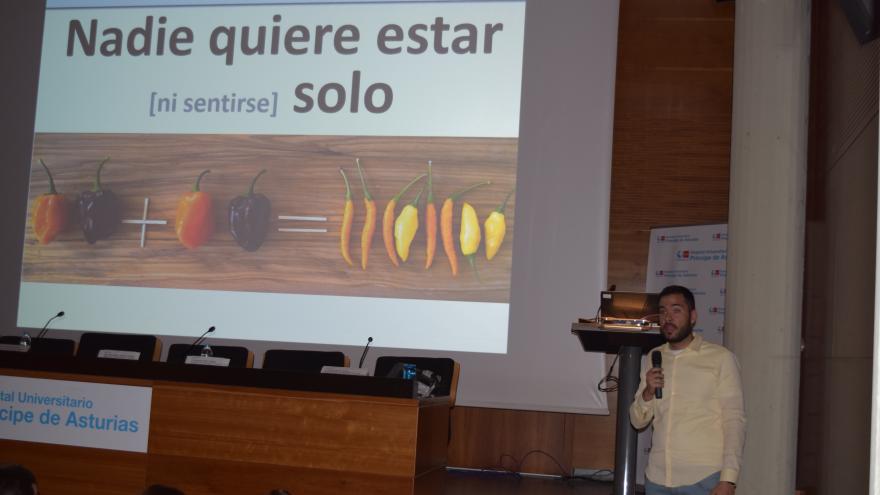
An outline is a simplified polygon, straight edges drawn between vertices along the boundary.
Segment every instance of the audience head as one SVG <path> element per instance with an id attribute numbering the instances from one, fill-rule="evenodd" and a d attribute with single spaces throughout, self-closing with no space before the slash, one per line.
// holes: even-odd
<path id="1" fill-rule="evenodd" d="M 155 484 L 147 487 L 142 493 L 142 495 L 185 495 L 182 491 L 172 487 L 159 484 Z"/>
<path id="2" fill-rule="evenodd" d="M 36 479 L 32 472 L 20 465 L 0 465 L 0 495 L 38 495 Z"/>
<path id="3" fill-rule="evenodd" d="M 290 495 L 292 494 L 288 491 L 283 489 L 274 489 L 270 491 L 268 495 Z"/>

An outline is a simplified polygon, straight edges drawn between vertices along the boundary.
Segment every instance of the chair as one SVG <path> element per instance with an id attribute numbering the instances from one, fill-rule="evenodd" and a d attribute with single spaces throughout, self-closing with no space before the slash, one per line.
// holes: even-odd
<path id="1" fill-rule="evenodd" d="M 244 347 L 238 346 L 226 346 L 210 345 L 213 357 L 229 359 L 229 368 L 251 368 L 253 364 L 253 353 Z M 187 356 L 200 356 L 203 345 L 192 346 L 191 344 L 174 344 L 169 347 L 168 356 L 166 360 L 169 363 L 184 364 Z"/>
<path id="2" fill-rule="evenodd" d="M 434 391 L 434 396 L 448 396 L 450 399 L 450 405 L 454 406 L 456 397 L 460 368 L 459 363 L 450 358 L 407 357 L 403 356 L 380 356 L 376 361 L 374 376 L 387 376 L 392 370 L 396 364 L 401 363 L 414 364 L 417 369 L 426 369 L 438 374 L 443 378 Z"/>
<path id="3" fill-rule="evenodd" d="M 269 369 L 313 373 L 320 373 L 323 366 L 349 367 L 350 363 L 348 356 L 341 352 L 298 350 L 273 349 L 265 352 L 263 364 L 263 369 Z"/>
<path id="4" fill-rule="evenodd" d="M 79 346 L 76 356 L 80 358 L 90 359 L 99 358 L 102 351 L 123 351 L 139 353 L 137 360 L 143 362 L 158 361 L 161 354 L 161 342 L 157 337 L 149 335 L 102 333 L 85 333 L 80 336 Z"/>
<path id="5" fill-rule="evenodd" d="M 37 338 L 32 338 L 31 347 L 28 353 L 30 354 L 64 356 L 71 356 L 75 355 L 76 343 L 73 339 Z M 2 336 L 0 339 L 0 344 L 9 345 L 18 345 L 20 342 L 20 336 Z"/>

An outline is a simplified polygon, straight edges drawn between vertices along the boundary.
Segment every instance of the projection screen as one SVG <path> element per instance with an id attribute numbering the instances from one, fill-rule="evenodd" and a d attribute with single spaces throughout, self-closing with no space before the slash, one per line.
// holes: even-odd
<path id="1" fill-rule="evenodd" d="M 212 325 L 217 339 L 248 346 L 259 355 L 268 348 L 342 349 L 356 360 L 368 336 L 374 339 L 372 354 L 452 356 L 463 365 L 458 395 L 460 405 L 598 413 L 607 413 L 604 395 L 594 388 L 603 371 L 603 356 L 583 353 L 568 331 L 571 320 L 594 313 L 606 276 L 609 186 L 618 5 L 609 1 L 293 2 L 49 0 L 45 8 L 32 150 L 26 203 L 19 205 L 24 238 L 18 287 L 17 327 L 41 327 L 48 317 L 64 309 L 53 331 L 101 331 L 158 334 L 167 343 L 189 341 Z"/>

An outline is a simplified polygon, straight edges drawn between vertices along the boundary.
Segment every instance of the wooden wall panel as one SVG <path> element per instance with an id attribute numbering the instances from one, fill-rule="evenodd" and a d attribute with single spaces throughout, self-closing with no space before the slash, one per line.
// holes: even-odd
<path id="1" fill-rule="evenodd" d="M 557 413 L 463 407 L 453 408 L 452 426 L 452 437 L 448 457 L 450 466 L 484 469 L 515 470 L 519 467 L 524 472 L 559 474 L 560 469 L 550 456 L 558 460 L 565 472 L 570 471 L 572 433 L 567 429 L 567 414 Z M 529 454 L 533 450 L 543 451 Z"/>
<path id="2" fill-rule="evenodd" d="M 137 494 L 143 490 L 147 469 L 147 454 L 97 449 L 87 449 L 69 446 L 0 440 L 0 463 L 10 462 L 24 465 L 34 473 L 37 478 L 41 493 L 50 494 L 81 495 L 113 495 L 122 493 Z"/>
<path id="3" fill-rule="evenodd" d="M 734 2 L 719 3 L 708 0 L 621 0 L 612 166 L 608 282 L 621 290 L 644 290 L 650 228 L 656 226 L 727 222 L 733 65 Z M 595 416 L 457 407 L 453 416 L 453 437 L 449 453 L 450 465 L 480 468 L 497 465 L 503 454 L 519 456 L 534 449 L 544 450 L 556 457 L 566 470 L 575 467 L 594 469 L 613 468 L 616 394 L 608 394 L 611 416 Z M 534 472 L 555 473 L 560 469 L 542 454 L 530 456 L 522 469 Z"/>
<path id="4" fill-rule="evenodd" d="M 416 464 L 417 419 L 414 413 L 413 400 L 351 396 L 350 400 L 341 401 L 332 394 L 262 390 L 249 393 L 239 388 L 215 386 L 194 386 L 157 383 L 154 387 L 149 452 L 169 456 L 186 456 L 193 452 L 205 452 L 205 457 L 218 460 L 262 463 L 316 469 L 369 473 L 394 476 L 414 476 Z"/>
<path id="5" fill-rule="evenodd" d="M 175 456 L 150 455 L 147 484 L 163 484 L 176 487 L 188 495 L 232 495 L 265 494 L 274 489 L 285 489 L 295 494 L 332 495 L 350 493 L 361 495 L 412 495 L 414 482 L 412 478 L 364 473 L 346 473 L 335 471 L 296 468 L 257 462 L 249 463 L 245 465 L 240 462 Z M 140 492 L 130 491 L 132 495 Z"/>

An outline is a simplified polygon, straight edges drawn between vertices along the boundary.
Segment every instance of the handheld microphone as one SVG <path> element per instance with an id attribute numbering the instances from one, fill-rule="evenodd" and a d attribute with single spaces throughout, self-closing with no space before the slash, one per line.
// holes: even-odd
<path id="1" fill-rule="evenodd" d="M 202 341 L 206 338 L 207 334 L 211 333 L 215 331 L 215 326 L 211 326 L 208 330 L 204 332 L 201 336 L 194 341 L 184 354 L 184 358 L 189 355 L 192 350 Z"/>
<path id="2" fill-rule="evenodd" d="M 372 336 L 368 337 L 367 343 L 364 348 L 363 352 L 360 358 L 358 368 L 362 368 L 363 367 L 363 363 L 367 354 L 370 344 L 373 340 Z"/>
<path id="3" fill-rule="evenodd" d="M 43 338 L 48 331 L 48 326 L 54 319 L 65 316 L 65 311 L 60 311 L 48 320 L 44 325 L 39 333 L 38 333 L 36 338 L 39 339 Z"/>
<path id="4" fill-rule="evenodd" d="M 651 356 L 652 364 L 652 368 L 662 368 L 662 356 L 660 351 L 653 351 Z M 655 389 L 655 399 L 662 399 L 662 388 L 659 387 Z"/>

